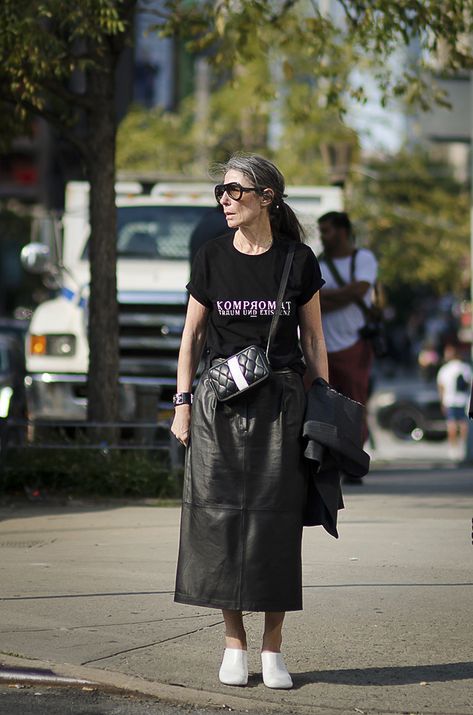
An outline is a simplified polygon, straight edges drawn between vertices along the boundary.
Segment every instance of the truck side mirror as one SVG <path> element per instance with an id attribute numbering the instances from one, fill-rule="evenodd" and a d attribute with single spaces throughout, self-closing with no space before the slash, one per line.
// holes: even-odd
<path id="1" fill-rule="evenodd" d="M 26 245 L 22 248 L 20 256 L 22 265 L 25 270 L 31 273 L 38 274 L 48 273 L 53 271 L 54 267 L 51 261 L 51 255 L 49 247 L 41 243 L 33 242 Z"/>

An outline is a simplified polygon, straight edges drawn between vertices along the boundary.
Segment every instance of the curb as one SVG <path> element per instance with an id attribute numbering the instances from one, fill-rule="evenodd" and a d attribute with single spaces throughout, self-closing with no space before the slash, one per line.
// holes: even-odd
<path id="1" fill-rule="evenodd" d="M 95 685 L 92 681 L 72 677 L 60 676 L 55 673 L 51 670 L 43 670 L 38 668 L 12 667 L 5 667 L 0 662 L 0 683 L 4 683 L 11 684 L 16 683 L 65 686 L 86 686 Z"/>
<path id="2" fill-rule="evenodd" d="M 71 664 L 60 664 L 17 656 L 0 654 L 0 683 L 22 683 L 26 684 L 66 686 L 99 687 L 104 690 L 150 696 L 175 704 L 211 707 L 246 712 L 271 712 L 288 714 L 292 712 L 327 713 L 326 706 L 310 705 L 291 703 L 286 699 L 274 702 L 229 694 L 218 693 L 163 683 L 121 673 Z"/>

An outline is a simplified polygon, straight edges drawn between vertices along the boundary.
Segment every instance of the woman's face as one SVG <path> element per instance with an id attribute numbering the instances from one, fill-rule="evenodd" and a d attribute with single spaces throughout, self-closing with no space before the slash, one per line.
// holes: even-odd
<path id="1" fill-rule="evenodd" d="M 229 228 L 252 225 L 260 219 L 262 214 L 266 209 L 267 202 L 263 201 L 261 194 L 251 191 L 249 192 L 243 192 L 241 197 L 238 201 L 230 198 L 226 191 L 220 200 L 220 204 L 222 205 Z M 254 182 L 250 181 L 242 172 L 235 170 L 230 170 L 225 174 L 224 181 L 225 184 L 235 182 L 246 188 L 253 188 Z"/>

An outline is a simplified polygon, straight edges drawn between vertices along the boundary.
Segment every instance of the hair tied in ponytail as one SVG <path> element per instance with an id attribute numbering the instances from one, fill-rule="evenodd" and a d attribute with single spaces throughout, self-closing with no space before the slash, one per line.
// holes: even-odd
<path id="1" fill-rule="evenodd" d="M 277 199 L 277 203 L 275 205 L 275 209 L 279 210 L 280 209 L 285 205 L 284 199 L 287 198 L 288 195 L 284 193 L 284 194 L 281 195 L 279 199 Z"/>

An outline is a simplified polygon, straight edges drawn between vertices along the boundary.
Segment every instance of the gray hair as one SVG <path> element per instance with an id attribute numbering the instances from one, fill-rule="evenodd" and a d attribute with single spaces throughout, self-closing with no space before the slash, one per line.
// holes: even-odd
<path id="1" fill-rule="evenodd" d="M 270 161 L 261 156 L 241 153 L 236 153 L 226 162 L 212 166 L 212 175 L 221 177 L 231 170 L 239 171 L 251 182 L 253 187 L 260 193 L 267 189 L 272 189 L 274 197 L 269 208 L 269 216 L 273 235 L 288 240 L 302 242 L 304 237 L 304 231 L 296 216 L 290 206 L 284 202 L 285 195 L 285 181 L 284 177 L 277 167 Z"/>
<path id="2" fill-rule="evenodd" d="M 270 161 L 261 156 L 241 153 L 235 153 L 227 162 L 215 165 L 212 172 L 213 175 L 225 175 L 228 171 L 233 170 L 241 172 L 252 184 L 257 190 L 261 192 L 265 189 L 269 188 L 273 190 L 274 194 L 274 206 L 280 204 L 285 195 L 285 181 L 283 175 L 275 165 Z"/>

